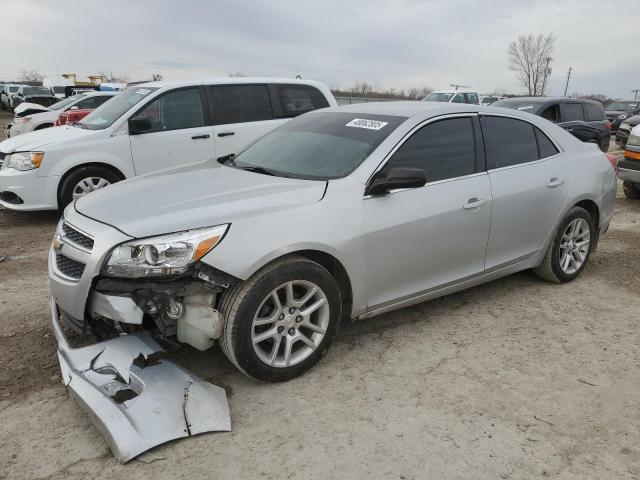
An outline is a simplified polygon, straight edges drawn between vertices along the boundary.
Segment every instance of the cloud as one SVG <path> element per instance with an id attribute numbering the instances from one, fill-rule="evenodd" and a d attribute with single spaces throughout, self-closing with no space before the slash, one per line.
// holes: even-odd
<path id="1" fill-rule="evenodd" d="M 189 79 L 228 75 L 231 71 L 258 76 L 312 77 L 333 86 L 352 84 L 357 78 L 384 87 L 406 88 L 413 86 L 447 87 L 450 83 L 461 83 L 489 93 L 497 88 L 515 93 L 524 91 L 507 65 L 506 52 L 508 43 L 524 33 L 553 32 L 558 38 L 550 82 L 551 94 L 562 94 L 567 68 L 574 68 L 569 91 L 626 96 L 640 76 L 640 64 L 622 46 L 635 44 L 635 15 L 611 15 L 611 22 L 594 12 L 633 12 L 636 7 L 634 0 L 605 1 L 589 0 L 490 0 L 479 2 L 472 0 L 427 1 L 395 0 L 250 1 L 246 0 L 114 1 L 85 4 L 80 8 L 71 0 L 51 2 L 23 0 L 3 6 L 3 17 L 28 20 L 5 23 L 0 31 L 0 43 L 4 46 L 0 78 L 19 74 L 20 69 L 38 69 L 43 72 L 70 71 L 85 75 L 100 71 L 111 71 L 127 75 L 132 79 L 148 79 L 152 73 L 161 73 L 165 79 Z"/>

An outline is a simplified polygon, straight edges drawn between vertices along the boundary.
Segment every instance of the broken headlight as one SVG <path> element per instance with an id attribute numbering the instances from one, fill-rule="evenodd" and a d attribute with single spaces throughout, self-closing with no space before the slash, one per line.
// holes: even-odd
<path id="1" fill-rule="evenodd" d="M 102 269 L 102 273 L 108 276 L 132 278 L 155 276 L 163 276 L 183 273 L 192 265 L 217 245 L 222 239 L 228 229 L 229 224 L 214 227 L 192 230 L 130 241 L 117 246 L 112 250 Z"/>

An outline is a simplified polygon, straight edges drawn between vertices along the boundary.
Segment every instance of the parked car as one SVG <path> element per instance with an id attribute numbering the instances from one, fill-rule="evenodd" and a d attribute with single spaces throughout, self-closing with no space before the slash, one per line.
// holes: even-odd
<path id="1" fill-rule="evenodd" d="M 616 143 L 623 148 L 626 146 L 629 137 L 633 128 L 640 124 L 640 114 L 626 118 L 622 123 L 621 123 L 616 133 Z"/>
<path id="2" fill-rule="evenodd" d="M 7 125 L 6 134 L 7 138 L 15 137 L 21 134 L 54 126 L 59 116 L 67 113 L 79 111 L 88 112 L 84 115 L 101 105 L 114 96 L 117 92 L 90 92 L 85 94 L 81 94 L 61 100 L 48 107 L 35 104 L 27 103 L 20 104 L 14 111 L 15 115 L 13 122 Z"/>
<path id="3" fill-rule="evenodd" d="M 491 105 L 499 100 L 506 98 L 507 97 L 492 95 L 481 95 L 480 98 L 480 105 L 487 106 Z"/>
<path id="4" fill-rule="evenodd" d="M 58 76 L 54 76 L 52 77 L 44 77 L 42 82 L 44 87 L 48 88 L 57 98 L 61 99 L 65 98 L 65 87 L 75 85 L 72 81 L 62 77 Z"/>
<path id="5" fill-rule="evenodd" d="M 578 278 L 612 218 L 616 193 L 615 161 L 542 118 L 511 110 L 420 102 L 380 102 L 332 108 L 303 115 L 269 133 L 235 156 L 165 172 L 135 178 L 83 197 L 67 207 L 57 229 L 49 256 L 52 316 L 65 382 L 106 431 L 120 433 L 131 424 L 145 431 L 159 417 L 145 414 L 166 389 L 184 389 L 184 382 L 137 367 L 135 386 L 128 384 L 130 363 L 140 355 L 140 346 L 123 343 L 149 334 L 176 340 L 206 351 L 218 340 L 223 352 L 241 372 L 263 381 L 284 381 L 305 373 L 324 356 L 335 337 L 342 320 L 368 318 L 531 268 L 542 278 L 562 284 Z M 63 328 L 94 333 L 101 342 L 75 351 L 67 342 Z M 135 411 L 116 406 L 109 397 L 126 389 L 127 398 L 136 397 Z M 132 447 L 139 437 L 121 438 L 122 445 Z M 145 367 L 145 352 L 134 365 Z M 152 375 L 155 384 L 137 376 Z"/>
<path id="6" fill-rule="evenodd" d="M 3 92 L 0 93 L 0 105 L 3 110 L 8 110 L 13 108 L 13 103 L 12 98 L 18 91 L 21 87 L 25 87 L 27 85 L 13 84 L 6 84 Z"/>
<path id="7" fill-rule="evenodd" d="M 513 109 L 537 115 L 557 124 L 583 142 L 594 143 L 604 152 L 608 151 L 609 144 L 611 123 L 607 120 L 602 103 L 586 99 L 537 97 L 520 97 L 500 100 L 491 106 L 496 107 Z"/>
<path id="8" fill-rule="evenodd" d="M 62 207 L 83 194 L 130 177 L 240 152 L 245 146 L 291 118 L 311 110 L 337 105 L 327 86 L 315 81 L 240 77 L 178 83 L 156 82 L 138 85 L 125 90 L 74 125 L 42 130 L 0 142 L 0 162 L 5 161 L 0 173 L 0 205 L 15 210 L 41 210 Z"/>
<path id="9" fill-rule="evenodd" d="M 626 197 L 632 199 L 636 199 L 640 198 L 640 120 L 631 131 L 625 146 L 624 158 L 618 164 L 618 176 L 623 182 L 623 190 Z M 639 115 L 632 118 L 640 118 Z"/>
<path id="10" fill-rule="evenodd" d="M 79 109 L 75 110 L 70 110 L 60 113 L 53 126 L 60 126 L 68 124 L 72 124 L 80 121 L 95 109 Z"/>
<path id="11" fill-rule="evenodd" d="M 19 88 L 17 93 L 11 97 L 11 107 L 14 109 L 23 102 L 37 104 L 45 106 L 49 106 L 60 100 L 47 88 L 43 87 L 24 86 Z"/>
<path id="12" fill-rule="evenodd" d="M 440 90 L 429 93 L 422 101 L 456 103 L 475 104 L 479 104 L 479 96 L 477 92 L 469 90 Z"/>
<path id="13" fill-rule="evenodd" d="M 606 107 L 605 112 L 608 119 L 612 124 L 612 132 L 616 132 L 622 122 L 633 115 L 640 114 L 640 101 L 636 100 L 626 100 L 624 101 L 615 101 Z"/>

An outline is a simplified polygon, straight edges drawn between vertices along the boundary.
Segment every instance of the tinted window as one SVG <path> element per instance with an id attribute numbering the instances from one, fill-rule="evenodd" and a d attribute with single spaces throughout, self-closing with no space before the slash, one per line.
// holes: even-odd
<path id="1" fill-rule="evenodd" d="M 465 99 L 465 95 L 461 93 L 457 93 L 451 102 L 454 103 L 467 103 Z"/>
<path id="2" fill-rule="evenodd" d="M 355 170 L 387 136 L 407 118 L 398 116 L 375 115 L 360 113 L 327 112 L 321 111 L 297 117 L 274 130 L 243 151 L 234 160 L 238 167 L 250 170 L 259 167 L 278 175 L 300 178 L 324 180 L 343 177 Z"/>
<path id="3" fill-rule="evenodd" d="M 545 158 L 557 154 L 558 150 L 548 137 L 538 128 L 534 127 L 536 137 L 538 145 L 539 154 L 539 158 Z"/>
<path id="4" fill-rule="evenodd" d="M 323 94 L 315 88 L 307 85 L 276 85 L 276 90 L 278 94 L 280 105 L 282 112 L 282 116 L 289 117 L 295 116 L 315 109 L 324 108 L 329 106 L 328 102 Z"/>
<path id="5" fill-rule="evenodd" d="M 469 94 L 467 94 L 468 102 L 469 103 L 474 104 L 478 104 L 479 102 L 479 100 L 477 94 L 473 93 Z"/>
<path id="6" fill-rule="evenodd" d="M 584 104 L 585 112 L 587 121 L 602 121 L 607 119 L 605 115 L 604 110 L 601 106 L 600 109 L 597 105 L 589 104 Z"/>
<path id="7" fill-rule="evenodd" d="M 425 126 L 412 135 L 394 154 L 384 168 L 385 172 L 395 167 L 419 168 L 425 170 L 428 182 L 432 182 L 475 173 L 475 145 L 473 127 L 471 118 L 453 118 L 435 122 Z"/>
<path id="8" fill-rule="evenodd" d="M 101 105 L 111 98 L 111 96 L 93 96 L 82 100 L 75 105 L 79 109 L 94 109 Z"/>
<path id="9" fill-rule="evenodd" d="M 584 119 L 583 115 L 582 104 L 578 103 L 562 103 L 561 108 L 562 122 L 577 121 L 583 121 Z"/>
<path id="10" fill-rule="evenodd" d="M 214 121 L 215 125 L 249 122 L 273 119 L 273 113 L 269 93 L 266 85 L 229 85 L 227 86 L 213 86 L 209 87 L 209 91 Z"/>
<path id="11" fill-rule="evenodd" d="M 148 105 L 140 112 L 134 118 L 147 118 L 151 120 L 152 128 L 148 133 L 155 132 L 200 127 L 204 125 L 204 119 L 200 93 L 198 88 L 189 88 L 170 92 L 160 96 Z"/>
<path id="12" fill-rule="evenodd" d="M 492 169 L 534 161 L 538 159 L 538 149 L 532 125 L 524 121 L 502 117 L 482 116 L 481 123 L 485 149 L 487 169 Z"/>

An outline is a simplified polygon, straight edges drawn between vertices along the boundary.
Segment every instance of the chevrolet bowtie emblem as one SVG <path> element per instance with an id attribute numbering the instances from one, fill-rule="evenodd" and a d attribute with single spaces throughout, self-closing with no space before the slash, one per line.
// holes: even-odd
<path id="1" fill-rule="evenodd" d="M 56 251 L 60 251 L 63 245 L 63 242 L 61 236 L 58 234 L 56 234 L 53 239 L 52 244 L 54 248 Z"/>

